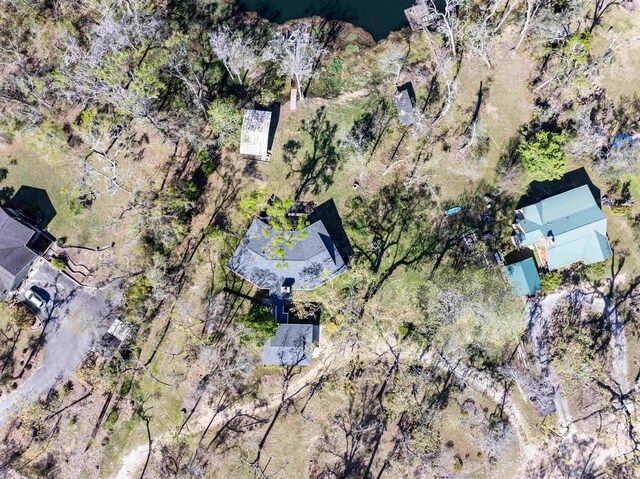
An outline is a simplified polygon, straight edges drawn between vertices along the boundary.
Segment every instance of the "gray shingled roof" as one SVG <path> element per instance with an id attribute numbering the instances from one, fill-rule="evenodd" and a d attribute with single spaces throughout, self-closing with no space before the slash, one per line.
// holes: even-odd
<path id="1" fill-rule="evenodd" d="M 274 257 L 271 252 L 271 242 L 275 235 L 274 230 L 260 219 L 255 219 L 228 264 L 230 270 L 246 279 L 259 288 L 278 291 L 286 279 L 295 289 L 308 290 L 313 289 L 345 271 L 346 265 L 321 220 L 305 228 L 306 237 L 295 242 L 292 248 L 285 247 L 284 258 Z"/>
<path id="2" fill-rule="evenodd" d="M 26 246 L 34 234 L 34 231 L 21 223 L 9 215 L 5 210 L 0 208 L 0 291 L 6 290 L 10 290 L 13 285 L 16 276 L 31 262 L 38 256 Z"/>
<path id="3" fill-rule="evenodd" d="M 397 92 L 394 96 L 394 102 L 399 116 L 399 120 L 402 125 L 405 126 L 413 124 L 415 120 L 414 117 L 414 106 L 408 89 L 404 89 Z"/>
<path id="4" fill-rule="evenodd" d="M 312 345 L 317 342 L 318 332 L 318 326 L 310 324 L 280 324 L 275 335 L 275 336 L 269 340 L 263 349 L 262 362 L 267 365 L 295 365 L 306 366 L 311 365 L 312 355 Z"/>

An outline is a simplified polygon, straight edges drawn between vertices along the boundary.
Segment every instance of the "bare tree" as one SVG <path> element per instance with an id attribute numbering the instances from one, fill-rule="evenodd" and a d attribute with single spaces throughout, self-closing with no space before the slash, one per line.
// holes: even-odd
<path id="1" fill-rule="evenodd" d="M 458 8 L 463 5 L 464 0 L 444 0 L 444 7 L 434 0 L 418 0 L 417 5 L 422 6 L 426 11 L 429 18 L 433 19 L 433 26 L 437 32 L 443 35 L 446 39 L 454 59 L 458 56 L 457 41 L 457 37 L 460 24 L 460 19 L 458 15 Z"/>
<path id="2" fill-rule="evenodd" d="M 478 6 L 478 10 L 472 18 L 465 18 L 463 29 L 465 48 L 472 54 L 480 58 L 484 61 L 488 68 L 492 67 L 489 57 L 491 50 L 491 40 L 509 16 L 513 9 L 518 4 L 518 0 L 506 3 L 502 0 L 491 0 Z M 501 7 L 503 7 L 501 17 L 499 14 Z"/>
<path id="3" fill-rule="evenodd" d="M 198 71 L 197 64 L 197 58 L 192 57 L 191 51 L 185 38 L 175 35 L 172 39 L 172 44 L 170 50 L 168 65 L 170 74 L 183 83 L 186 87 L 194 104 L 206 117 L 207 111 L 204 105 L 204 99 L 208 89 L 203 77 L 205 73 Z"/>
<path id="4" fill-rule="evenodd" d="M 640 167 L 640 142 L 636 141 L 630 144 L 616 145 L 609 148 L 607 152 L 596 160 L 595 167 L 601 171 L 610 171 L 627 172 L 634 174 Z"/>
<path id="5" fill-rule="evenodd" d="M 586 3 L 582 0 L 569 0 L 561 4 L 548 0 L 527 0 L 524 22 L 520 34 L 519 39 L 513 50 L 517 50 L 527 36 L 533 34 L 543 42 L 547 42 L 551 43 L 565 40 L 578 30 L 583 19 L 584 7 Z"/>
<path id="6" fill-rule="evenodd" d="M 304 99 L 303 94 L 302 85 L 303 81 L 313 78 L 317 74 L 315 67 L 319 58 L 325 51 L 320 41 L 312 34 L 311 29 L 305 26 L 298 25 L 284 32 L 280 31 L 276 33 L 267 46 L 265 54 L 265 59 L 275 61 L 288 76 L 294 78 L 297 84 L 297 90 L 301 99 Z"/>
<path id="7" fill-rule="evenodd" d="M 232 78 L 237 77 L 238 82 L 242 83 L 242 71 L 249 71 L 256 65 L 258 58 L 256 49 L 253 43 L 244 38 L 239 32 L 231 32 L 227 26 L 220 29 L 209 33 L 209 42 L 212 52 L 220 59 Z"/>
<path id="8" fill-rule="evenodd" d="M 602 124 L 599 124 L 591 119 L 591 115 L 596 105 L 592 103 L 588 104 L 576 109 L 573 113 L 573 119 L 575 123 L 575 135 L 569 142 L 566 147 L 568 152 L 573 155 L 578 157 L 585 156 L 594 157 L 599 156 L 602 150 L 607 146 L 608 140 L 608 136 Z"/>
<path id="9" fill-rule="evenodd" d="M 535 16 L 542 4 L 542 0 L 527 0 L 526 12 L 523 27 L 522 27 L 518 42 L 514 48 L 516 51 L 520 46 L 522 42 L 526 37 L 532 20 Z"/>
<path id="10" fill-rule="evenodd" d="M 108 5 L 103 7 L 100 19 L 90 32 L 87 49 L 76 37 L 67 37 L 62 69 L 65 86 L 58 91 L 63 98 L 84 103 L 91 101 L 113 105 L 121 111 L 135 116 L 148 117 L 152 101 L 158 97 L 160 82 L 155 68 L 139 68 L 149 55 L 151 43 L 163 36 L 162 23 L 158 17 L 137 11 L 128 4 L 127 8 L 121 9 Z"/>
<path id="11" fill-rule="evenodd" d="M 391 72 L 395 77 L 395 81 L 397 82 L 407 59 L 408 53 L 398 49 L 392 46 L 391 48 L 387 49 L 381 57 L 380 56 L 379 64 L 383 74 L 387 75 L 387 72 Z"/>

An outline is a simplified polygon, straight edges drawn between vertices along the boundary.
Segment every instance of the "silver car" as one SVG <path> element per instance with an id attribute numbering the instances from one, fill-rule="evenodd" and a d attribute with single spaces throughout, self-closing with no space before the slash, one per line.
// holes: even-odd
<path id="1" fill-rule="evenodd" d="M 37 293 L 32 289 L 30 289 L 25 293 L 25 297 L 27 301 L 28 301 L 34 306 L 39 309 L 42 309 L 45 305 L 46 303 L 44 299 Z"/>

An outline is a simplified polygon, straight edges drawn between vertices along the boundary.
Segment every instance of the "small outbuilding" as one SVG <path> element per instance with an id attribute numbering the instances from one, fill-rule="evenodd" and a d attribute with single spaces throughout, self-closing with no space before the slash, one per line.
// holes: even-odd
<path id="1" fill-rule="evenodd" d="M 407 83 L 399 87 L 397 92 L 394 96 L 394 102 L 397 110 L 400 123 L 404 126 L 409 126 L 415 122 L 414 110 L 415 106 L 415 97 L 411 83 Z"/>
<path id="2" fill-rule="evenodd" d="M 319 326 L 311 324 L 280 324 L 275 335 L 267 342 L 263 348 L 262 359 L 263 364 L 267 365 L 290 366 L 307 366 L 311 365 L 312 359 L 313 347 L 318 343 L 319 337 Z"/>
<path id="3" fill-rule="evenodd" d="M 269 135 L 271 123 L 271 111 L 266 111 L 248 109 L 244 111 L 241 133 L 240 146 L 240 154 L 247 159 L 263 161 L 270 161 L 269 140 Z"/>
<path id="4" fill-rule="evenodd" d="M 519 296 L 533 296 L 541 287 L 541 283 L 536 264 L 534 258 L 528 258 L 528 259 L 504 266 L 506 276 L 511 286 L 514 295 Z"/>

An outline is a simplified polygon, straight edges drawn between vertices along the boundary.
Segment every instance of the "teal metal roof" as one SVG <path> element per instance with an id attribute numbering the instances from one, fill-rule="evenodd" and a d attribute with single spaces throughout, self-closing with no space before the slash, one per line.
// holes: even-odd
<path id="1" fill-rule="evenodd" d="M 505 271 L 513 292 L 517 296 L 523 296 L 532 295 L 541 288 L 540 279 L 535 262 L 533 258 L 528 258 L 528 259 L 509 265 L 505 265 Z"/>
<path id="2" fill-rule="evenodd" d="M 611 256 L 611 252 L 606 235 L 607 222 L 606 217 L 597 204 L 588 186 L 585 185 L 521 209 L 522 218 L 516 220 L 524 233 L 519 234 L 521 246 L 530 246 L 541 241 L 546 243 L 548 269 L 553 270 L 580 261 L 589 264 L 605 260 Z"/>

